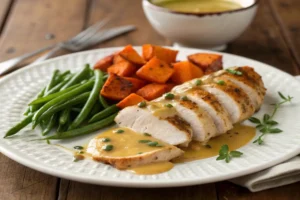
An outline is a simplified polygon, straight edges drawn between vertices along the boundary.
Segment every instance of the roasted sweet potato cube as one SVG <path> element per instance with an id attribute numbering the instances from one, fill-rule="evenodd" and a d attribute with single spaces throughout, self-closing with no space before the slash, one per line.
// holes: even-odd
<path id="1" fill-rule="evenodd" d="M 105 72 L 107 71 L 108 67 L 109 67 L 113 64 L 114 54 L 112 55 L 110 55 L 103 58 L 96 62 L 96 64 L 92 67 L 95 69 L 99 69 Z"/>
<path id="2" fill-rule="evenodd" d="M 188 60 L 194 64 L 202 68 L 205 74 L 206 74 L 217 71 L 221 69 L 223 69 L 222 59 L 222 55 L 206 53 L 199 53 L 195 54 L 188 56 Z"/>
<path id="3" fill-rule="evenodd" d="M 144 101 L 146 100 L 142 97 L 134 93 L 131 93 L 131 94 L 122 100 L 117 104 L 117 108 L 118 107 L 122 109 L 128 106 L 132 106 L 137 104 L 143 101 Z"/>
<path id="4" fill-rule="evenodd" d="M 114 64 L 116 64 L 120 62 L 126 61 L 128 61 L 124 59 L 124 58 L 119 55 L 119 53 L 115 55 L 114 54 L 113 63 Z"/>
<path id="5" fill-rule="evenodd" d="M 179 51 L 166 48 L 159 46 L 148 44 L 144 44 L 142 48 L 143 58 L 147 61 L 148 61 L 155 56 L 160 59 L 164 61 L 169 64 L 174 62 L 176 61 L 176 57 Z"/>
<path id="6" fill-rule="evenodd" d="M 127 61 L 122 61 L 124 62 L 120 62 L 115 64 L 111 66 L 107 69 L 107 72 L 117 74 L 119 76 L 125 77 L 126 76 L 131 76 L 136 72 L 137 68 L 136 66 L 135 66 L 131 63 Z"/>
<path id="7" fill-rule="evenodd" d="M 159 97 L 165 93 L 166 93 L 168 89 L 168 85 L 166 84 L 162 84 L 152 83 L 143 87 L 137 91 L 137 94 L 143 97 L 144 99 L 149 100 L 149 101 Z"/>
<path id="8" fill-rule="evenodd" d="M 169 78 L 171 77 L 174 72 L 174 70 L 172 66 L 161 60 L 156 57 L 154 57 L 149 61 L 136 72 L 136 75 L 141 78 L 151 82 L 160 83 L 166 83 Z"/>
<path id="9" fill-rule="evenodd" d="M 113 100 L 121 100 L 123 99 L 132 93 L 133 87 L 133 86 L 132 82 L 126 79 L 115 74 L 110 74 L 108 78 L 103 86 L 100 94 L 107 98 Z"/>
<path id="10" fill-rule="evenodd" d="M 119 52 L 119 55 L 126 60 L 128 60 L 128 61 L 138 65 L 142 65 L 145 64 L 145 60 L 139 55 L 131 45 L 127 45 L 123 50 Z"/>
<path id="11" fill-rule="evenodd" d="M 146 85 L 146 81 L 136 78 L 130 77 L 123 77 L 126 79 L 132 82 L 133 86 L 133 92 L 135 92 L 139 89 Z"/>
<path id="12" fill-rule="evenodd" d="M 182 62 L 173 63 L 174 72 L 171 78 L 173 82 L 177 84 L 181 84 L 185 82 L 193 79 L 202 77 L 204 73 L 203 72 L 201 68 L 188 61 L 180 61 Z"/>

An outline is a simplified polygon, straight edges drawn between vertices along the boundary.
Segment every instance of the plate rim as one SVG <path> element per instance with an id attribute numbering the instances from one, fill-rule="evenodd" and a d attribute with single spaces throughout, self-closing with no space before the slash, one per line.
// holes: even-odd
<path id="1" fill-rule="evenodd" d="M 44 173 L 57 177 L 85 183 L 110 186 L 132 187 L 137 188 L 157 188 L 172 187 L 189 186 L 193 185 L 210 183 L 218 181 L 228 180 L 263 170 L 292 158 L 300 153 L 300 145 L 297 150 L 286 153 L 283 156 L 273 160 L 265 164 L 261 164 L 250 169 L 243 169 L 238 172 L 231 174 L 220 175 L 213 177 L 204 178 L 204 181 L 198 177 L 194 178 L 184 178 L 179 180 L 175 182 L 171 182 L 168 180 L 147 180 L 146 184 L 142 180 L 115 179 L 115 180 L 108 177 L 103 177 L 96 179 L 97 178 L 84 177 L 81 175 L 75 173 L 71 174 L 66 174 L 61 170 L 54 170 L 49 166 L 35 162 L 31 162 L 27 158 L 23 158 L 20 154 L 20 152 L 15 153 L 4 147 L 8 144 L 3 144 L 5 145 L 0 145 L 0 152 L 11 159 L 25 166 L 38 171 Z M 69 54 L 57 57 L 35 64 L 25 67 L 1 78 L 0 83 L 1 84 L 11 77 L 37 66 L 52 62 L 69 57 L 99 52 L 104 51 L 110 51 L 112 52 L 123 47 L 121 46 L 119 47 L 111 47 L 85 51 Z M 268 64 L 249 58 L 233 54 L 213 51 L 202 49 L 179 47 L 175 48 L 171 46 L 166 46 L 164 47 L 176 49 L 183 51 L 185 50 L 202 51 L 237 57 L 237 58 L 246 59 L 251 61 L 256 62 L 267 67 L 284 74 L 296 80 L 292 75 L 287 73 Z M 141 48 L 141 46 L 134 46 L 134 48 Z"/>

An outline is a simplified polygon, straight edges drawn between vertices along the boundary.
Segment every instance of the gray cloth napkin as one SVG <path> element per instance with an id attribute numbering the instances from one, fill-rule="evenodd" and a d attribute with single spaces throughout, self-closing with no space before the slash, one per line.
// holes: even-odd
<path id="1" fill-rule="evenodd" d="M 250 191 L 255 192 L 268 189 L 277 187 L 293 183 L 300 181 L 300 155 L 297 156 L 289 160 L 277 165 L 262 171 L 252 174 L 240 177 L 230 180 L 232 182 L 236 184 L 240 185 L 249 189 Z M 299 76 L 294 77 L 300 81 L 300 76 Z"/>

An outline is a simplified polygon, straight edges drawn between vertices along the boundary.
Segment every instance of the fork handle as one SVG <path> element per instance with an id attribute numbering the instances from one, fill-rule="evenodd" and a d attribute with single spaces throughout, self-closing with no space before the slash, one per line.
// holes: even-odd
<path id="1" fill-rule="evenodd" d="M 33 62 L 31 63 L 34 64 L 40 63 L 40 62 L 45 60 L 51 57 L 58 51 L 62 49 L 62 46 L 59 44 L 56 46 L 50 51 L 44 55 L 40 57 Z"/>
<path id="2" fill-rule="evenodd" d="M 25 54 L 21 56 L 5 61 L 0 63 L 0 75 L 3 75 L 8 72 L 16 68 L 18 64 L 27 59 L 45 51 L 53 47 L 55 45 L 51 45 L 37 50 L 33 52 Z"/>

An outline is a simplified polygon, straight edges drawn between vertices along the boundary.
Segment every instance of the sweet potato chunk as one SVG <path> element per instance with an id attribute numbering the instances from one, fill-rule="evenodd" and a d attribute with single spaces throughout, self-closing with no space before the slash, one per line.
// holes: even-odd
<path id="1" fill-rule="evenodd" d="M 127 45 L 123 50 L 119 52 L 119 55 L 123 58 L 129 61 L 130 62 L 135 63 L 133 64 L 141 65 L 145 64 L 145 60 L 135 51 L 131 45 Z"/>
<path id="2" fill-rule="evenodd" d="M 222 59 L 222 55 L 206 53 L 199 53 L 195 54 L 188 56 L 188 60 L 194 64 L 202 68 L 205 74 L 207 74 L 223 69 Z"/>
<path id="3" fill-rule="evenodd" d="M 142 97 L 134 93 L 131 93 L 131 94 L 118 103 L 117 106 L 118 107 L 121 109 L 122 109 L 128 106 L 132 106 L 137 104 L 143 101 L 144 101 L 146 100 Z"/>
<path id="4" fill-rule="evenodd" d="M 107 72 L 117 74 L 119 76 L 123 76 L 121 77 L 127 76 L 131 76 L 136 72 L 137 68 L 136 66 L 135 66 L 131 63 L 127 61 L 122 61 L 124 62 L 120 62 L 115 64 L 111 66 L 107 69 Z"/>
<path id="5" fill-rule="evenodd" d="M 162 84 L 152 83 L 143 87 L 137 91 L 137 94 L 143 97 L 144 99 L 149 100 L 149 101 L 159 97 L 165 93 L 166 93 L 168 89 L 168 85 L 166 84 Z"/>
<path id="6" fill-rule="evenodd" d="M 109 67 L 113 64 L 114 54 L 112 55 L 110 55 L 103 58 L 96 62 L 96 63 L 93 68 L 95 69 L 99 69 L 105 72 L 106 72 L 108 67 Z"/>
<path id="7" fill-rule="evenodd" d="M 171 78 L 173 82 L 177 84 L 181 84 L 192 79 L 202 77 L 204 73 L 203 72 L 201 68 L 195 65 L 188 61 L 183 61 L 181 62 L 173 63 L 174 72 Z"/>
<path id="8" fill-rule="evenodd" d="M 110 74 L 108 78 L 103 86 L 100 94 L 107 98 L 113 100 L 121 100 L 123 99 L 132 93 L 133 88 L 133 84 L 128 80 L 115 74 Z"/>
<path id="9" fill-rule="evenodd" d="M 174 70 L 172 67 L 172 66 L 161 60 L 156 57 L 154 57 L 149 61 L 142 67 L 136 72 L 136 75 L 141 78 L 151 82 L 160 83 L 164 83 L 171 77 L 174 72 Z"/>
<path id="10" fill-rule="evenodd" d="M 161 60 L 162 60 L 169 64 L 174 62 L 176 61 L 176 57 L 179 51 L 166 48 L 159 46 L 149 44 L 145 44 L 144 46 L 143 44 L 142 50 L 143 54 L 143 58 L 147 61 L 148 61 L 155 56 Z"/>
<path id="11" fill-rule="evenodd" d="M 130 81 L 131 81 L 131 82 L 133 85 L 133 92 L 135 92 L 139 89 L 146 85 L 146 81 L 136 78 L 130 77 L 123 77 L 126 79 Z"/>
<path id="12" fill-rule="evenodd" d="M 113 63 L 114 64 L 116 64 L 120 62 L 126 61 L 128 60 L 126 60 L 118 54 L 116 54 L 115 56 L 114 54 Z"/>

